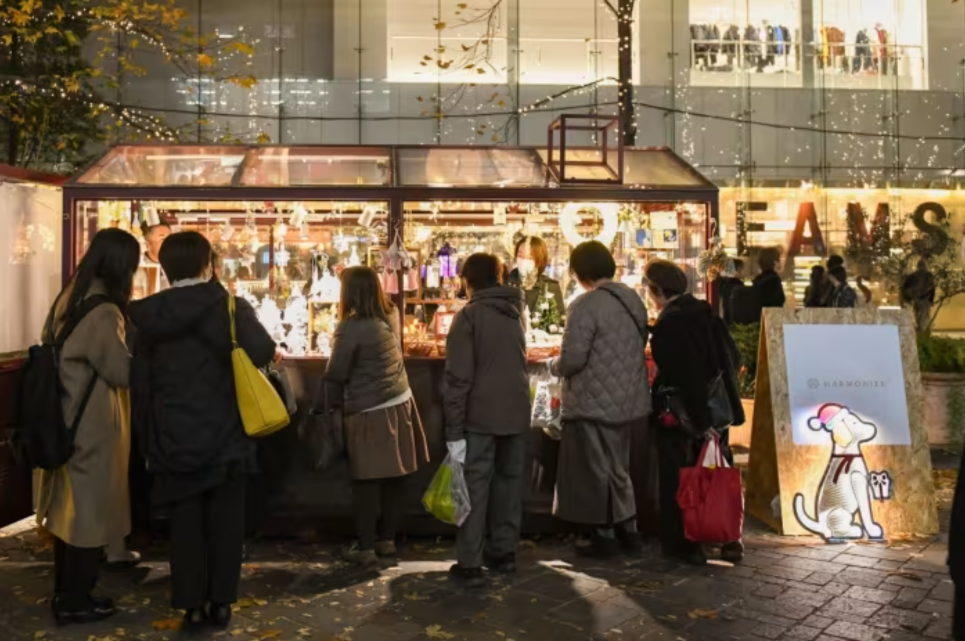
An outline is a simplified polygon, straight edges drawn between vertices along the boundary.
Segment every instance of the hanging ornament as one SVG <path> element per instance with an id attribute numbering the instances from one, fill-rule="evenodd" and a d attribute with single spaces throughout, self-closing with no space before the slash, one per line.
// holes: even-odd
<path id="1" fill-rule="evenodd" d="M 588 240 L 596 240 L 607 246 L 612 244 L 619 227 L 619 206 L 615 203 L 568 203 L 560 212 L 560 228 L 564 237 L 573 248 Z M 582 220 L 580 212 L 592 212 L 602 218 L 603 228 L 595 238 L 585 238 L 578 232 L 578 227 Z"/>
<path id="2" fill-rule="evenodd" d="M 457 259 L 456 252 L 447 240 L 437 254 L 440 266 L 440 274 L 442 278 L 455 278 L 458 276 L 457 269 Z"/>
<path id="3" fill-rule="evenodd" d="M 714 237 L 710 248 L 702 252 L 699 256 L 697 262 L 697 269 L 702 274 L 710 281 L 715 281 L 719 276 L 730 277 L 736 275 L 736 271 L 733 260 L 727 256 L 723 243 L 720 237 Z"/>
<path id="4" fill-rule="evenodd" d="M 355 267 L 361 265 L 361 261 L 357 249 L 357 245 L 352 245 L 351 253 L 349 258 L 347 262 L 347 267 Z"/>

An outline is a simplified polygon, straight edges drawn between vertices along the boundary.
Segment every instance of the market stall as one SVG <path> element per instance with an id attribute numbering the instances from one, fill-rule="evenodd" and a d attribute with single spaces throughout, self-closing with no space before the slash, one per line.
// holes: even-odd
<path id="1" fill-rule="evenodd" d="M 231 290 L 253 303 L 263 324 L 289 355 L 285 362 L 303 413 L 316 403 L 336 321 L 340 271 L 349 266 L 367 264 L 379 271 L 384 286 L 404 313 L 404 349 L 410 381 L 436 461 L 444 454 L 441 389 L 447 327 L 462 304 L 458 274 L 462 261 L 473 252 L 486 251 L 501 256 L 511 270 L 520 238 L 539 237 L 546 251 L 542 282 L 555 281 L 567 300 L 580 293 L 567 271 L 571 246 L 594 237 L 614 248 L 621 280 L 640 289 L 643 264 L 651 257 L 671 258 L 686 267 L 697 295 L 705 296 L 708 288 L 695 267 L 717 216 L 717 189 L 671 151 L 661 148 L 603 151 L 571 147 L 550 160 L 547 150 L 504 147 L 158 146 L 116 146 L 68 183 L 64 193 L 64 273 L 70 273 L 97 229 L 116 225 L 140 236 L 144 228 L 164 222 L 176 228 L 197 230 L 209 237 L 219 256 L 218 275 Z M 310 470 L 294 427 L 261 443 L 269 510 L 273 517 L 317 518 L 345 511 L 349 504 L 348 477 L 343 469 L 320 474 Z M 538 291 L 530 304 L 529 354 L 537 378 L 541 362 L 558 351 L 566 316 L 554 297 Z M 551 507 L 555 452 L 551 437 L 535 429 L 530 511 L 546 513 Z"/>

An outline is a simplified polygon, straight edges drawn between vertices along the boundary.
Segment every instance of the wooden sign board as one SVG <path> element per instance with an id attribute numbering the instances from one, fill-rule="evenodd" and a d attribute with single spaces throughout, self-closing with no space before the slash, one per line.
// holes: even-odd
<path id="1" fill-rule="evenodd" d="M 752 440 L 746 488 L 747 510 L 785 535 L 819 535 L 831 542 L 859 539 L 895 539 L 936 534 L 939 530 L 927 434 L 923 422 L 923 403 L 916 338 L 911 313 L 905 310 L 847 309 L 766 309 L 762 319 Z"/>

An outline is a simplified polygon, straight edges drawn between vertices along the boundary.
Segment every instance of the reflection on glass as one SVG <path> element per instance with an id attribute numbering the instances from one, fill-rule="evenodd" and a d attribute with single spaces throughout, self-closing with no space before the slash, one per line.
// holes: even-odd
<path id="1" fill-rule="evenodd" d="M 286 186 L 385 185 L 390 184 L 390 158 L 387 150 L 374 148 L 350 147 L 343 148 L 333 147 L 272 147 L 256 149 L 250 152 L 240 183 L 246 186 L 267 186 L 282 187 Z"/>
<path id="2" fill-rule="evenodd" d="M 522 187 L 543 186 L 546 182 L 542 164 L 535 151 L 526 149 L 498 148 L 405 148 L 397 150 L 399 185 L 444 187 L 455 186 L 481 186 Z"/>
<path id="3" fill-rule="evenodd" d="M 230 186 L 234 175 L 244 158 L 246 148 L 227 146 L 189 146 L 124 146 L 113 149 L 96 165 L 83 174 L 77 181 L 84 184 L 151 186 Z"/>

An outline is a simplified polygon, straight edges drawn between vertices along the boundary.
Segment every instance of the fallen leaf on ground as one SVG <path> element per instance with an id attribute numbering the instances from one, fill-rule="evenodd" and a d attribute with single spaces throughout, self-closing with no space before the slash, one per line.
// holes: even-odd
<path id="1" fill-rule="evenodd" d="M 278 638 L 283 634 L 282 630 L 272 629 L 270 630 L 265 630 L 259 633 L 258 638 L 261 639 L 273 639 Z"/>
<path id="2" fill-rule="evenodd" d="M 890 576 L 895 576 L 905 578 L 911 580 L 921 582 L 923 578 L 915 574 L 907 571 L 900 571 L 892 571 L 887 574 Z"/>
<path id="3" fill-rule="evenodd" d="M 707 610 L 698 608 L 688 612 L 688 617 L 692 619 L 697 619 L 701 618 L 706 619 L 716 619 L 718 614 L 716 610 Z"/>
<path id="4" fill-rule="evenodd" d="M 403 593 L 404 598 L 411 601 L 423 601 L 428 600 L 428 597 L 414 592 Z"/>
<path id="5" fill-rule="evenodd" d="M 431 639 L 450 639 L 454 637 L 454 635 L 443 630 L 440 625 L 430 625 L 425 630 L 425 635 Z"/>
<path id="6" fill-rule="evenodd" d="M 173 619 L 156 620 L 152 622 L 152 627 L 158 631 L 175 631 L 180 629 L 181 619 L 177 618 L 171 618 Z"/>

